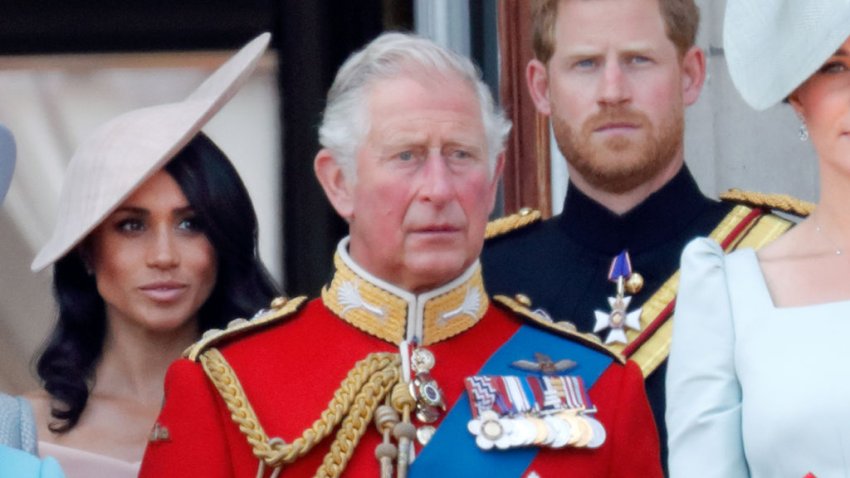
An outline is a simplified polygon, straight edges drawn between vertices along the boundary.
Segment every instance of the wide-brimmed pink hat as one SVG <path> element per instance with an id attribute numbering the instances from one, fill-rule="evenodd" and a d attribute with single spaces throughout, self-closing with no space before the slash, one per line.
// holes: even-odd
<path id="1" fill-rule="evenodd" d="M 101 126 L 79 146 L 68 165 L 61 192 L 58 220 L 51 237 L 37 255 L 31 265 L 32 271 L 38 271 L 58 260 L 77 245 L 141 185 L 176 155 L 233 96 L 252 73 L 259 59 L 269 44 L 270 34 L 263 33 L 245 46 L 218 69 L 183 101 L 135 110 L 118 116 Z"/>
<path id="2" fill-rule="evenodd" d="M 4 126 L 0 123 L 0 204 L 2 204 L 11 182 L 15 164 L 16 156 L 16 145 L 12 133 Z"/>

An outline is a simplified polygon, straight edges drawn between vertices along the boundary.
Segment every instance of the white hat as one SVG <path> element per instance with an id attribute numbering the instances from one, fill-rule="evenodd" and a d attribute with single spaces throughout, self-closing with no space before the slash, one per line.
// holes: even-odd
<path id="1" fill-rule="evenodd" d="M 245 46 L 218 69 L 183 101 L 131 111 L 113 119 L 101 126 L 78 147 L 68 166 L 61 191 L 58 221 L 51 237 L 38 254 L 31 265 L 33 271 L 41 270 L 66 254 L 82 240 L 142 184 L 176 155 L 229 100 L 250 75 L 269 42 L 270 34 L 263 33 Z"/>
<path id="2" fill-rule="evenodd" d="M 15 165 L 16 155 L 16 147 L 13 135 L 6 127 L 0 124 L 0 204 L 2 203 L 10 185 Z"/>
<path id="3" fill-rule="evenodd" d="M 850 35 L 850 0 L 728 0 L 724 24 L 724 50 L 732 80 L 745 101 L 757 110 L 763 110 L 778 103 L 789 95 L 819 68 L 844 42 Z"/>

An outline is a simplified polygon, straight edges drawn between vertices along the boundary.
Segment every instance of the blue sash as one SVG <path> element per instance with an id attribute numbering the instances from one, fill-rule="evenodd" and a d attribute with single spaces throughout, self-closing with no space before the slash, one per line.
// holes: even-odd
<path id="1" fill-rule="evenodd" d="M 535 447 L 483 451 L 476 446 L 474 437 L 467 429 L 467 424 L 472 418 L 468 395 L 464 392 L 443 420 L 432 439 L 417 457 L 409 472 L 411 478 L 437 477 L 446 478 L 477 476 L 518 477 L 530 466 L 539 449 Z M 566 373 L 582 376 L 588 391 L 613 360 L 610 356 L 561 336 L 532 327 L 523 325 L 506 343 L 493 354 L 479 371 L 477 375 L 522 375 L 521 371 L 510 366 L 512 362 L 522 359 L 532 359 L 535 352 L 546 354 L 555 361 L 567 358 L 575 361 L 578 365 Z"/>

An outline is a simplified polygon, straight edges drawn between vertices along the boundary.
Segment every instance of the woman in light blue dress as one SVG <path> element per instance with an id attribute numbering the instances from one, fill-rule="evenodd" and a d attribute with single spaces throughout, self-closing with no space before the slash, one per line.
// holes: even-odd
<path id="1" fill-rule="evenodd" d="M 40 459 L 34 455 L 14 448 L 0 446 L 0 478 L 28 478 L 32 477 L 45 478 L 65 478 L 58 463 L 52 458 Z"/>
<path id="2" fill-rule="evenodd" d="M 0 395 L 0 478 L 27 478 L 31 477 L 50 478 L 63 478 L 64 476 L 57 462 L 53 458 L 40 459 L 36 456 L 35 429 L 32 412 L 26 400 Z M 16 152 L 13 136 L 5 126 L 0 125 L 0 204 L 2 204 L 9 186 L 14 168 Z"/>
<path id="3" fill-rule="evenodd" d="M 846 372 L 850 354 L 850 122 L 850 0 L 728 0 L 724 29 L 724 49 L 733 81 L 744 99 L 756 109 L 764 109 L 786 100 L 788 114 L 796 113 L 801 120 L 800 139 L 810 139 L 817 153 L 820 172 L 820 199 L 813 214 L 785 235 L 760 251 L 742 250 L 725 257 L 718 246 L 705 239 L 695 240 L 683 252 L 681 280 L 667 381 L 667 417 L 670 451 L 670 471 L 672 477 L 841 477 L 850 476 L 850 378 Z"/>

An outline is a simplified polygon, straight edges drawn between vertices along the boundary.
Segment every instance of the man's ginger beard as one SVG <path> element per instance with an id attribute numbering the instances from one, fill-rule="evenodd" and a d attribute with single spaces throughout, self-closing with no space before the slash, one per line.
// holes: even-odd
<path id="1" fill-rule="evenodd" d="M 565 120 L 555 114 L 551 116 L 555 138 L 561 152 L 568 162 L 587 183 L 599 190 L 616 194 L 626 193 L 657 176 L 672 161 L 683 144 L 683 116 L 681 110 L 667 115 L 668 121 L 661 124 L 658 133 L 645 114 L 621 108 L 608 108 L 585 121 L 579 134 L 575 134 Z M 602 141 L 594 137 L 593 130 L 610 123 L 627 123 L 639 126 L 642 136 L 639 140 L 623 136 L 610 137 Z"/>

